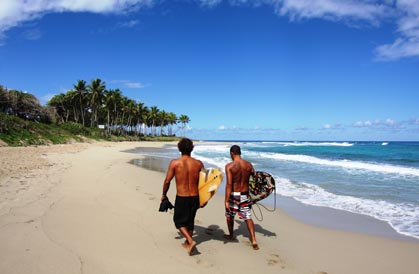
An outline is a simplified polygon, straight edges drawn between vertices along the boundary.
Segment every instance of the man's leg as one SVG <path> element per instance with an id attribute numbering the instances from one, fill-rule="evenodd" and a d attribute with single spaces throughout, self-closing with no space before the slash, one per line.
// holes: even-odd
<path id="1" fill-rule="evenodd" d="M 228 216 L 226 217 L 227 225 L 229 233 L 228 235 L 224 235 L 225 238 L 229 240 L 233 240 L 234 238 L 233 232 L 234 228 L 234 217 Z"/>
<path id="2" fill-rule="evenodd" d="M 249 231 L 251 239 L 251 241 L 253 249 L 258 250 L 259 248 L 256 239 L 255 234 L 254 223 L 252 219 L 247 219 L 249 220 L 246 220 L 247 227 Z"/>
<path id="3" fill-rule="evenodd" d="M 179 230 L 184 237 L 186 238 L 186 242 L 181 245 L 186 249 L 189 254 L 190 256 L 192 252 L 192 251 L 196 244 L 196 242 L 194 242 L 192 238 L 192 234 L 193 232 L 188 230 L 186 227 L 180 227 Z"/>

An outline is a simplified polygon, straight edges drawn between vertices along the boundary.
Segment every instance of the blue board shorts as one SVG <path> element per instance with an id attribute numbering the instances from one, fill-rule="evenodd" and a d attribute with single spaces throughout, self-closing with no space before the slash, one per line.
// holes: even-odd
<path id="1" fill-rule="evenodd" d="M 176 227 L 178 229 L 182 227 L 186 227 L 189 231 L 193 231 L 194 227 L 194 223 L 197 210 L 200 208 L 199 200 L 199 196 L 187 196 L 189 197 L 176 196 L 174 208 L 174 215 L 173 219 Z"/>
<path id="2" fill-rule="evenodd" d="M 231 211 L 226 211 L 225 215 L 226 215 L 227 218 L 234 218 L 237 213 L 240 219 L 247 220 L 251 219 L 251 207 L 252 203 L 248 192 L 233 192 L 230 194 L 229 203 L 229 210 Z"/>

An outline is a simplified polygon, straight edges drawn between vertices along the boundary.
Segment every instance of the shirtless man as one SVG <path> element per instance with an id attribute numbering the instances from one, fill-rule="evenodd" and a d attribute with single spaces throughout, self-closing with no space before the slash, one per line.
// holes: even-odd
<path id="1" fill-rule="evenodd" d="M 225 168 L 225 172 L 227 178 L 225 196 L 225 206 L 227 223 L 229 234 L 224 236 L 227 240 L 233 240 L 234 217 L 238 212 L 239 218 L 245 220 L 250 234 L 251 241 L 253 249 L 258 250 L 259 248 L 256 240 L 253 220 L 251 218 L 251 202 L 249 194 L 249 178 L 251 174 L 255 172 L 251 163 L 241 158 L 241 150 L 239 146 L 233 145 L 230 149 L 230 156 L 233 161 L 227 164 Z"/>
<path id="2" fill-rule="evenodd" d="M 204 168 L 204 164 L 200 161 L 190 156 L 193 149 L 193 142 L 187 138 L 182 138 L 178 143 L 178 148 L 181 153 L 181 157 L 171 160 L 167 172 L 164 182 L 162 195 L 161 199 L 162 201 L 168 197 L 166 196 L 170 186 L 171 180 L 175 177 L 177 193 L 174 208 L 174 219 L 175 226 L 186 239 L 186 240 L 182 245 L 187 251 L 191 255 L 196 243 L 192 238 L 196 213 L 200 206 L 199 203 L 199 194 L 198 190 L 199 174 L 200 170 Z"/>

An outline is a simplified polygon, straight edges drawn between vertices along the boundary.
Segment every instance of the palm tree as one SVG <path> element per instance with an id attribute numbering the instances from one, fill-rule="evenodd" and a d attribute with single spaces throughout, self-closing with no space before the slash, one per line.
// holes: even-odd
<path id="1" fill-rule="evenodd" d="M 136 105 L 136 109 L 135 113 L 136 117 L 136 125 L 138 128 L 138 135 L 140 135 L 142 134 L 141 129 L 143 126 L 145 122 L 146 116 L 144 115 L 147 110 L 148 110 L 146 106 L 142 102 L 138 102 Z"/>
<path id="2" fill-rule="evenodd" d="M 168 113 L 166 111 L 162 110 L 161 112 L 160 110 L 158 117 L 158 121 L 160 125 L 160 136 L 163 136 L 163 130 L 166 125 L 168 125 L 169 121 L 168 123 Z"/>
<path id="3" fill-rule="evenodd" d="M 182 128 L 184 132 L 183 136 L 185 137 L 185 132 L 186 124 L 190 122 L 190 120 L 188 116 L 186 115 L 180 115 L 179 120 L 182 124 L 182 125 L 181 129 Z"/>
<path id="4" fill-rule="evenodd" d="M 156 124 L 158 117 L 159 112 L 160 110 L 156 107 L 158 106 L 152 106 L 150 110 L 149 117 L 149 121 L 151 122 L 152 132 L 152 136 L 156 136 L 156 129 L 155 131 Z"/>
<path id="5" fill-rule="evenodd" d="M 171 136 L 173 135 L 173 125 L 177 123 L 177 117 L 175 113 L 171 112 L 168 115 L 168 127 L 169 125 L 168 131 L 168 135 Z"/>
<path id="6" fill-rule="evenodd" d="M 152 136 L 156 136 L 157 127 L 160 127 L 160 135 L 165 134 L 167 126 L 167 135 L 173 135 L 173 126 L 179 122 L 183 124 L 179 128 L 184 130 L 183 135 L 185 136 L 187 125 L 190 121 L 188 115 L 182 115 L 178 117 L 172 112 L 161 111 L 155 106 L 149 108 L 140 102 L 137 102 L 122 95 L 122 92 L 118 89 L 112 90 L 106 90 L 105 82 L 98 78 L 86 86 L 85 80 L 79 80 L 73 85 L 73 89 L 65 94 L 60 94 L 54 97 L 48 102 L 49 106 L 54 107 L 58 116 L 62 122 L 73 121 L 84 124 L 90 119 L 91 128 L 99 123 L 107 124 L 107 133 L 122 134 L 124 130 L 139 135 L 143 134 L 147 135 L 148 129 L 151 129 Z M 0 85 L 0 100 L 1 98 L 0 110 L 5 111 L 5 103 L 11 111 L 15 111 L 18 107 L 19 101 L 23 94 L 13 91 L 9 91 Z M 27 97 L 26 102 L 34 101 Z"/>
<path id="7" fill-rule="evenodd" d="M 73 90 L 75 94 L 74 98 L 80 110 L 80 114 L 83 127 L 85 124 L 85 104 L 84 102 L 86 98 L 87 90 L 86 81 L 84 80 L 79 80 L 78 79 L 77 84 L 73 85 Z"/>
<path id="8" fill-rule="evenodd" d="M 119 128 L 118 125 L 120 118 L 121 116 L 122 118 L 123 105 L 124 97 L 119 89 L 117 89 L 116 88 L 115 93 L 113 96 L 113 116 L 114 114 L 113 123 L 114 127 Z M 121 120 L 121 124 L 123 123 Z"/>
<path id="9" fill-rule="evenodd" d="M 120 108 L 121 114 L 118 129 L 119 127 L 119 134 L 125 133 L 125 125 L 127 124 L 126 121 L 126 115 L 128 112 L 129 106 L 128 108 L 129 100 L 131 100 L 127 97 L 125 96 L 122 96 L 120 102 Z"/>
<path id="10" fill-rule="evenodd" d="M 105 90 L 104 102 L 107 113 L 107 130 L 108 134 L 110 134 L 112 129 L 114 129 L 117 123 L 118 117 L 118 108 L 121 104 L 122 92 L 118 89 L 111 89 L 109 90 Z"/>
<path id="11" fill-rule="evenodd" d="M 104 96 L 104 92 L 106 88 L 105 83 L 100 79 L 98 78 L 94 80 L 93 79 L 90 85 L 89 84 L 88 89 L 90 93 L 90 106 L 92 113 L 91 123 L 91 127 L 92 127 L 96 124 L 97 125 L 98 118 L 97 114 L 99 109 L 102 105 L 103 100 Z"/>
<path id="12" fill-rule="evenodd" d="M 7 112 L 9 107 L 9 96 L 7 88 L 6 88 L 1 85 L 0 86 L 0 111 L 3 112 Z"/>
<path id="13" fill-rule="evenodd" d="M 147 134 L 147 130 L 148 122 L 150 114 L 150 110 L 146 105 L 143 109 L 141 115 L 140 113 L 140 117 L 143 129 L 144 129 L 143 134 L 145 137 Z"/>
<path id="14" fill-rule="evenodd" d="M 74 90 L 69 90 L 65 95 L 65 97 L 68 102 L 71 106 L 73 115 L 72 120 L 77 123 L 79 123 L 79 119 L 78 104 L 76 96 L 77 96 Z"/>
<path id="15" fill-rule="evenodd" d="M 55 108 L 58 116 L 61 120 L 61 122 L 64 122 L 68 120 L 68 111 L 65 96 L 67 96 L 63 93 L 59 93 L 61 94 L 56 95 L 49 100 L 47 104 L 47 105 Z"/>
<path id="16" fill-rule="evenodd" d="M 126 112 L 127 116 L 127 120 L 126 124 L 128 128 L 129 132 L 133 131 L 132 130 L 133 124 L 133 118 L 135 117 L 136 109 L 136 103 L 134 100 L 130 99 L 127 98 L 126 104 L 124 110 Z"/>

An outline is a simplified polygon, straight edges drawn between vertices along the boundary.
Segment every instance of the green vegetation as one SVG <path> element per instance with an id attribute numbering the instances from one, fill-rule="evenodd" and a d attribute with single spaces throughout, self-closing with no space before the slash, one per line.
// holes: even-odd
<path id="1" fill-rule="evenodd" d="M 177 129 L 185 131 L 186 125 L 191 121 L 187 115 L 180 115 L 179 119 L 174 113 L 159 110 L 157 106 L 147 107 L 141 102 L 137 102 L 124 96 L 119 89 L 107 90 L 105 83 L 99 79 L 94 79 L 88 86 L 85 80 L 79 80 L 69 92 L 56 95 L 48 102 L 47 106 L 41 106 L 37 98 L 30 94 L 15 90 L 9 90 L 0 85 L 0 139 L 11 146 L 17 146 L 66 143 L 77 141 L 82 142 L 89 139 L 114 141 L 137 140 L 172 141 L 178 139 L 173 129 L 174 125 L 180 124 Z"/>

